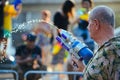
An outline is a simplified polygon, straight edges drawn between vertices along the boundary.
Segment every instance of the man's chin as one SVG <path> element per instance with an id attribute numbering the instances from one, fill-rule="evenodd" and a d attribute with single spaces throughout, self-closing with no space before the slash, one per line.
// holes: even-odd
<path id="1" fill-rule="evenodd" d="M 28 46 L 29 49 L 33 49 L 33 46 Z"/>
<path id="2" fill-rule="evenodd" d="M 92 39 L 94 40 L 95 39 L 92 35 L 91 38 Z"/>
<path id="3" fill-rule="evenodd" d="M 93 36 L 90 35 L 91 39 L 93 39 Z"/>
<path id="4" fill-rule="evenodd" d="M 94 39 L 92 36 L 91 39 Z"/>

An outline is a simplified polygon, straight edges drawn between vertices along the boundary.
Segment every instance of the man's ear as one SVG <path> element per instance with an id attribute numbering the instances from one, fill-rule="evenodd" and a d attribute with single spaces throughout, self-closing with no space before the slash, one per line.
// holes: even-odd
<path id="1" fill-rule="evenodd" d="M 94 22 L 93 21 L 94 25 L 93 23 L 95 30 L 99 30 L 99 24 L 100 26 L 99 20 L 95 19 L 93 20 Z"/>

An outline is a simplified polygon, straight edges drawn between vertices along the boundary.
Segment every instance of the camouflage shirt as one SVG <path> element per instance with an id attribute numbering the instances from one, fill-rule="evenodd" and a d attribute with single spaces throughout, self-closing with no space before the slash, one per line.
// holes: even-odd
<path id="1" fill-rule="evenodd" d="M 101 46 L 95 54 L 93 58 L 91 59 L 86 67 L 86 69 L 84 71 L 84 76 L 83 80 L 120 80 L 120 36 L 118 37 L 113 38 L 107 42 L 102 46 Z"/>

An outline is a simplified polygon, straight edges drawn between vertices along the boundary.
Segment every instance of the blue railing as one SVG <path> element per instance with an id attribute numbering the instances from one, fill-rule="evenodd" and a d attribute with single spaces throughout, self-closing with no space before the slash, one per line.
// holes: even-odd
<path id="1" fill-rule="evenodd" d="M 32 71 L 27 71 L 24 76 L 24 80 L 27 80 L 27 76 L 30 74 L 39 74 L 43 75 L 46 74 L 59 74 L 57 75 L 61 74 L 70 75 L 74 75 L 74 79 L 72 80 L 76 80 L 76 75 L 83 76 L 83 73 L 81 72 L 54 72 L 42 71 L 34 71 L 30 70 Z"/>

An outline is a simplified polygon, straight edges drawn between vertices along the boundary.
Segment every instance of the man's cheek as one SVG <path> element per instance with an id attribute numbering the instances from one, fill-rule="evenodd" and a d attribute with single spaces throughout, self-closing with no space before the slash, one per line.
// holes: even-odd
<path id="1" fill-rule="evenodd" d="M 88 25 L 87 29 L 90 31 L 90 26 Z"/>

